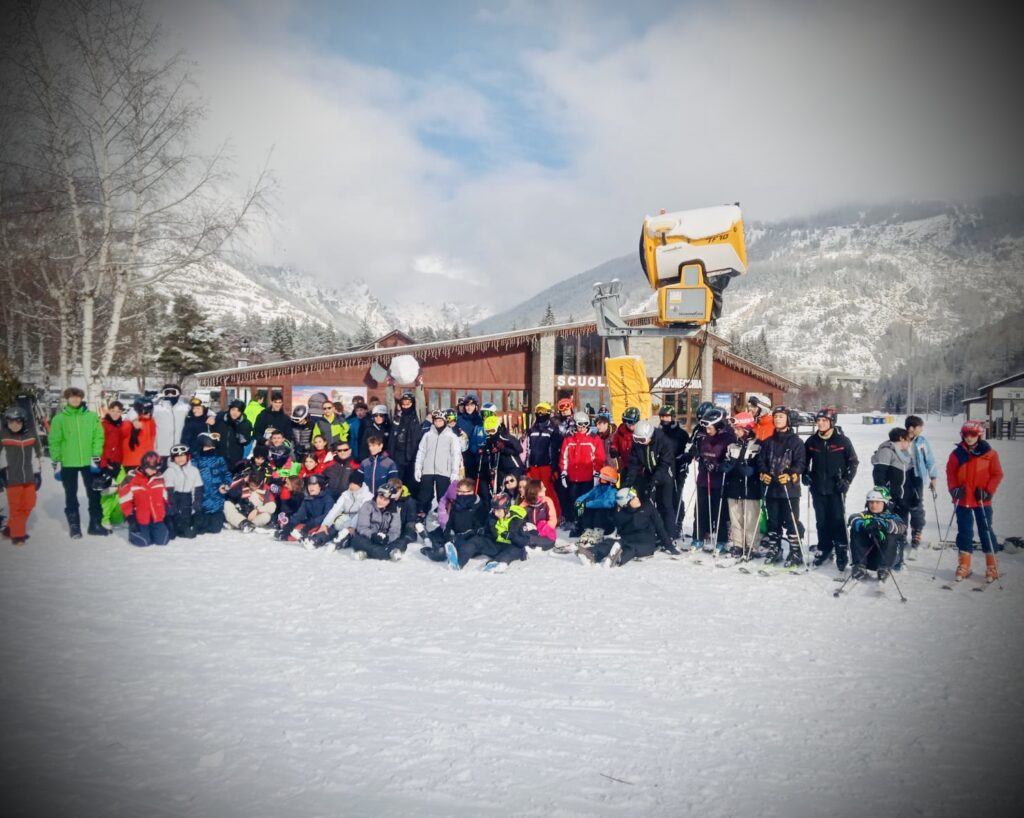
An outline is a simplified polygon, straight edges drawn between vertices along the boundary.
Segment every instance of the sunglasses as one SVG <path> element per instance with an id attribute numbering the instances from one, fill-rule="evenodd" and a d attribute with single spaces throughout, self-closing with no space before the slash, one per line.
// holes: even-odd
<path id="1" fill-rule="evenodd" d="M 475 493 L 471 491 L 458 491 L 457 494 L 459 496 L 471 496 Z"/>

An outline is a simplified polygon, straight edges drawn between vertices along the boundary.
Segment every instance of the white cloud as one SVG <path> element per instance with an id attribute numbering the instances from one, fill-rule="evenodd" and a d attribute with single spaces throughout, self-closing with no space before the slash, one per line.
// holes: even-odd
<path id="1" fill-rule="evenodd" d="M 242 173 L 253 173 L 271 144 L 280 191 L 278 228 L 257 248 L 268 260 L 293 264 L 336 286 L 360 275 L 384 298 L 432 298 L 441 282 L 457 282 L 456 295 L 507 304 L 589 266 L 632 251 L 645 213 L 740 200 L 749 219 L 782 217 L 850 201 L 967 195 L 1021 184 L 1013 129 L 1004 128 L 978 84 L 977 54 L 966 46 L 951 52 L 951 36 L 924 37 L 915 9 L 857 14 L 862 5 L 727 4 L 681 10 L 637 38 L 611 18 L 593 26 L 587 3 L 564 6 L 545 32 L 558 38 L 554 47 L 522 52 L 524 84 L 507 90 L 527 97 L 567 146 L 565 166 L 555 171 L 523 160 L 519 150 L 491 170 L 481 171 L 428 150 L 418 136 L 425 131 L 509 145 L 522 137 L 474 85 L 435 74 L 412 78 L 345 59 L 296 33 L 296 7 L 275 3 L 247 16 L 220 5 L 192 2 L 160 9 L 199 65 L 199 84 L 211 103 L 205 138 L 233 137 Z M 515 2 L 497 12 L 528 26 L 544 24 L 534 2 Z"/>

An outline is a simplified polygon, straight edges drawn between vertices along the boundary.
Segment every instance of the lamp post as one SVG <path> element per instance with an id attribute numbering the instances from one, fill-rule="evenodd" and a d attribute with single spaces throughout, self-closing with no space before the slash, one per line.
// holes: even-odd
<path id="1" fill-rule="evenodd" d="M 239 341 L 238 353 L 238 357 L 236 361 L 236 366 L 239 368 L 244 367 L 248 365 L 248 356 L 251 350 L 249 338 L 244 337 Z"/>

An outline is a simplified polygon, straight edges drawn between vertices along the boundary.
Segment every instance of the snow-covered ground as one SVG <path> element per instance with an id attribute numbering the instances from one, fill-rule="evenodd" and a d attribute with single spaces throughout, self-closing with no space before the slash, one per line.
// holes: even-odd
<path id="1" fill-rule="evenodd" d="M 225 534 L 148 550 L 131 548 L 123 535 L 72 542 L 64 535 L 59 487 L 48 474 L 28 546 L 0 548 L 0 686 L 4 815 L 95 816 L 639 816 L 1010 815 L 1021 802 L 1022 655 L 1020 647 L 1024 555 L 1003 556 L 1004 589 L 941 591 L 955 564 L 948 551 L 933 582 L 938 551 L 925 551 L 897 578 L 910 603 L 902 605 L 890 583 L 881 596 L 872 583 L 836 600 L 833 570 L 767 578 L 661 556 L 617 570 L 585 569 L 570 556 L 538 555 L 498 576 L 471 569 L 455 574 L 413 553 L 402 563 L 353 562 L 349 554 L 311 553 L 255 535 Z M 1024 442 L 995 441 L 1008 476 L 997 499 L 996 528 L 1001 536 L 1024 534 Z M 889 427 L 860 425 L 859 416 L 842 419 L 864 463 L 850 498 L 862 497 L 870 484 L 870 455 Z M 960 424 L 931 419 L 926 430 L 944 464 Z M 942 480 L 938 511 L 943 531 L 951 511 Z"/>

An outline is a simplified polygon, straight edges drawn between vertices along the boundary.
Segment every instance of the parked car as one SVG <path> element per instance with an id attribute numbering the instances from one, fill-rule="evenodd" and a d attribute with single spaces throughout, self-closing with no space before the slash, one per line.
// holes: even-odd
<path id="1" fill-rule="evenodd" d="M 814 427 L 816 423 L 814 414 L 801 410 L 791 410 L 791 424 L 794 428 L 798 428 L 802 426 L 809 426 Z"/>

